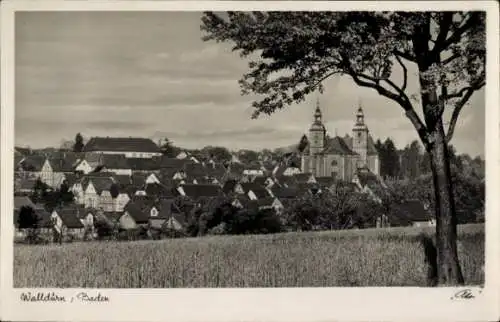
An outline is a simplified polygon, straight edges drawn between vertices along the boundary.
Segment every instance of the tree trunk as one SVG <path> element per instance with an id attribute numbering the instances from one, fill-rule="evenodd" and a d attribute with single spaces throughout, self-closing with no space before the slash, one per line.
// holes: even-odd
<path id="1" fill-rule="evenodd" d="M 435 127 L 430 132 L 434 142 L 429 146 L 429 151 L 431 158 L 431 168 L 433 177 L 435 201 L 436 227 L 437 269 L 438 279 L 439 285 L 463 285 L 464 281 L 457 253 L 457 220 L 451 180 L 451 175 L 447 144 L 442 121 L 440 120 L 435 123 Z"/>

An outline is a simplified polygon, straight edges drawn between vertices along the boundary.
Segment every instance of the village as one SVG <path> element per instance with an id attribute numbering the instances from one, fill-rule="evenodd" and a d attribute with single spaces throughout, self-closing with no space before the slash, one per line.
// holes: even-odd
<path id="1" fill-rule="evenodd" d="M 253 162 L 242 162 L 236 152 L 232 154 L 230 160 L 218 160 L 216 155 L 180 149 L 175 155 L 167 155 L 152 139 L 133 137 L 92 137 L 79 152 L 67 151 L 36 152 L 25 148 L 15 148 L 14 224 L 17 240 L 24 240 L 47 235 L 44 241 L 83 240 L 118 238 L 130 239 L 169 236 L 200 235 L 200 213 L 210 213 L 210 218 L 203 223 L 215 233 L 225 218 L 212 218 L 225 206 L 230 206 L 233 216 L 242 216 L 241 211 L 267 212 L 278 226 L 294 230 L 310 230 L 385 227 L 396 225 L 431 226 L 436 225 L 427 203 L 421 199 L 400 200 L 391 213 L 398 212 L 399 221 L 390 216 L 385 201 L 393 192 L 380 175 L 380 158 L 364 120 L 362 106 L 357 109 L 352 136 L 330 138 L 322 122 L 321 108 L 317 103 L 309 133 L 301 138 L 298 143 L 271 157 L 261 152 Z M 312 200 L 313 215 L 302 207 L 306 198 L 322 200 L 321 207 Z M 284 229 L 265 227 L 252 232 L 278 232 Z M 371 211 L 370 215 L 359 215 L 367 209 Z M 249 233 L 246 228 L 235 232 Z M 193 220 L 196 227 L 194 235 L 192 230 Z M 286 223 L 295 222 L 294 228 Z M 351 202 L 350 208 L 342 205 Z M 318 209 L 322 207 L 337 209 Z"/>

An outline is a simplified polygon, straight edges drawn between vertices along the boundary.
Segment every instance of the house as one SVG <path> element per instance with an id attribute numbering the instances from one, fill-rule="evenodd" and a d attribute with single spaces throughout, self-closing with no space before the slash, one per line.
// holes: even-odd
<path id="1" fill-rule="evenodd" d="M 255 177 L 252 183 L 256 184 L 260 186 L 263 186 L 267 188 L 271 188 L 275 183 L 273 179 L 270 177 L 262 176 L 258 176 L 260 177 Z"/>
<path id="2" fill-rule="evenodd" d="M 245 194 L 245 191 L 240 183 L 236 180 L 229 180 L 225 182 L 222 188 L 223 192 L 226 194 L 230 194 L 234 193 L 239 194 Z"/>
<path id="3" fill-rule="evenodd" d="M 84 204 L 86 208 L 95 208 L 102 207 L 107 209 L 112 208 L 112 198 L 110 189 L 114 183 L 112 179 L 108 177 L 90 177 L 92 178 L 87 178 L 86 182 L 83 186 L 84 190 Z M 103 197 L 101 201 L 101 194 Z M 103 204 L 100 204 L 102 200 Z"/>
<path id="4" fill-rule="evenodd" d="M 130 194 L 126 191 L 119 190 L 118 194 L 113 200 L 113 212 L 122 212 L 127 204 L 130 200 L 131 199 Z"/>
<path id="5" fill-rule="evenodd" d="M 146 210 L 148 209 L 144 209 L 136 202 L 129 202 L 124 209 L 123 215 L 118 220 L 120 228 L 127 230 L 136 229 L 140 227 L 147 227 L 151 213 Z"/>
<path id="6" fill-rule="evenodd" d="M 271 191 L 270 190 L 266 188 L 253 183 L 242 183 L 241 185 L 243 189 L 248 196 L 251 200 L 255 200 L 262 199 L 273 196 Z"/>
<path id="7" fill-rule="evenodd" d="M 297 179 L 293 176 L 286 176 L 282 175 L 284 176 L 279 176 L 275 177 L 275 182 L 282 186 L 287 187 L 293 187 L 297 185 L 298 183 Z"/>
<path id="8" fill-rule="evenodd" d="M 294 174 L 293 176 L 299 184 L 302 183 L 314 184 L 317 183 L 316 179 L 312 173 L 297 173 L 299 174 Z"/>
<path id="9" fill-rule="evenodd" d="M 365 168 L 359 170 L 354 174 L 352 182 L 358 186 L 359 191 L 366 193 L 376 202 L 382 202 L 380 196 L 375 193 L 376 191 L 380 193 L 386 190 L 387 186 L 383 183 L 382 179 L 378 176 L 369 171 L 369 170 Z"/>
<path id="10" fill-rule="evenodd" d="M 25 195 L 33 193 L 34 189 L 37 179 L 29 178 L 16 178 L 14 182 L 14 189 L 15 193 L 23 195 Z"/>
<path id="11" fill-rule="evenodd" d="M 421 201 L 417 200 L 408 200 L 392 207 L 389 217 L 389 224 L 392 226 L 406 226 L 410 225 L 416 227 L 432 227 L 436 225 L 435 219 L 429 211 L 425 209 L 424 205 Z"/>
<path id="12" fill-rule="evenodd" d="M 148 196 L 156 198 L 174 198 L 176 194 L 173 192 L 174 188 L 173 186 L 165 185 L 161 183 L 147 183 L 145 187 L 146 196 Z"/>
<path id="13" fill-rule="evenodd" d="M 160 180 L 159 179 L 155 173 L 151 173 L 146 177 L 145 182 L 145 184 L 160 184 Z"/>
<path id="14" fill-rule="evenodd" d="M 155 156 L 161 156 L 162 154 L 160 148 L 152 140 L 147 138 L 127 137 L 92 137 L 83 148 L 83 152 L 92 152 L 101 153 L 106 155 L 123 154 L 127 158 L 151 158 Z"/>
<path id="15" fill-rule="evenodd" d="M 101 158 L 100 164 L 95 170 L 95 172 L 110 172 L 119 175 L 127 175 L 132 176 L 132 169 L 130 165 L 127 160 L 126 156 L 123 154 L 111 154 L 109 155 L 102 155 Z"/>
<path id="16" fill-rule="evenodd" d="M 221 196 L 223 193 L 221 187 L 218 185 L 214 185 L 208 184 L 204 185 L 194 184 L 185 184 L 177 188 L 177 190 L 181 196 L 185 196 L 190 198 L 192 200 L 196 201 L 203 197 L 214 197 Z"/>
<path id="17" fill-rule="evenodd" d="M 35 179 L 40 178 L 41 181 L 47 185 L 52 188 L 56 188 L 60 182 L 55 177 L 59 175 L 55 175 L 53 168 L 49 159 L 44 156 L 33 155 L 25 158 L 21 161 L 17 170 L 18 174 L 20 178 L 30 178 Z"/>
<path id="18" fill-rule="evenodd" d="M 159 173 L 160 169 L 160 166 L 159 159 L 155 158 L 127 158 L 127 160 L 129 167 L 132 171 L 134 173 L 155 173 L 153 172 Z"/>
<path id="19" fill-rule="evenodd" d="M 62 236 L 69 236 L 76 239 L 83 239 L 85 228 L 79 217 L 79 209 L 71 207 L 62 207 L 64 208 L 54 209 L 51 214 L 51 219 L 54 224 L 54 229 Z"/>
<path id="20" fill-rule="evenodd" d="M 294 165 L 282 164 L 277 164 L 272 172 L 272 175 L 275 177 L 288 176 L 292 176 L 298 174 L 302 172 L 300 168 L 300 167 Z"/>
<path id="21" fill-rule="evenodd" d="M 255 163 L 255 164 L 246 165 L 243 171 L 243 175 L 252 177 L 263 176 L 264 176 L 264 171 L 265 171 L 259 163 Z"/>

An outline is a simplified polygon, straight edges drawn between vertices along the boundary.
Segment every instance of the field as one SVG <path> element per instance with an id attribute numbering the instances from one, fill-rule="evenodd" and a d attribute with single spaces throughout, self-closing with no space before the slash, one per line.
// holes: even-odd
<path id="1" fill-rule="evenodd" d="M 324 287 L 347 286 L 425 286 L 426 271 L 423 249 L 416 237 L 421 231 L 431 235 L 434 229 L 410 228 L 392 228 L 382 230 L 378 229 L 244 236 L 222 236 L 154 241 L 122 242 L 94 242 L 36 246 L 16 245 L 14 249 L 14 287 L 44 287 L 129 288 L 214 287 Z M 484 263 L 484 225 L 465 225 L 459 227 L 459 255 L 467 285 L 479 285 L 485 281 L 481 268 Z"/>

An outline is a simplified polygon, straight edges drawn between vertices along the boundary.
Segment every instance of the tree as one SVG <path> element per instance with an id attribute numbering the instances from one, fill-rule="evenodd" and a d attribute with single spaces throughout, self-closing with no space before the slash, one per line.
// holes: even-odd
<path id="1" fill-rule="evenodd" d="M 73 147 L 73 151 L 76 152 L 82 152 L 82 151 L 84 147 L 83 138 L 81 134 L 82 133 L 77 133 L 75 137 L 75 141 Z"/>
<path id="2" fill-rule="evenodd" d="M 40 219 L 38 215 L 32 207 L 28 206 L 22 206 L 20 209 L 18 218 L 17 223 L 19 228 L 27 230 L 26 240 L 27 238 L 28 243 L 32 243 L 36 242 L 39 237 L 39 229 L 38 231 Z"/>
<path id="3" fill-rule="evenodd" d="M 161 140 L 159 145 L 162 153 L 162 154 L 167 157 L 172 158 L 176 157 L 180 152 L 181 151 L 180 148 L 176 147 L 172 141 L 167 138 L 165 138 L 162 143 Z"/>
<path id="4" fill-rule="evenodd" d="M 205 154 L 207 158 L 212 159 L 218 162 L 226 162 L 231 160 L 232 156 L 228 149 L 223 147 L 212 146 L 208 146 L 203 148 L 201 152 Z"/>
<path id="5" fill-rule="evenodd" d="M 241 57 L 250 59 L 248 72 L 239 80 L 243 94 L 255 94 L 262 97 L 253 102 L 255 119 L 260 113 L 270 114 L 295 102 L 303 101 L 307 95 L 317 91 L 323 92 L 323 81 L 334 75 L 348 75 L 357 85 L 372 89 L 401 107 L 412 124 L 430 157 L 436 204 L 436 241 L 439 285 L 463 284 L 464 280 L 457 253 L 456 236 L 456 225 L 457 221 L 450 172 L 450 165 L 447 144 L 451 140 L 460 112 L 473 94 L 485 85 L 485 12 L 271 12 L 229 12 L 222 17 L 210 11 L 203 14 L 201 28 L 206 34 L 202 39 L 206 41 L 230 42 Z M 419 101 L 407 91 L 409 63 L 417 70 L 419 78 Z M 443 113 L 451 109 L 451 118 L 446 132 L 444 127 Z M 398 85 L 391 76 L 399 71 L 402 75 L 402 80 Z M 417 113 L 417 108 L 422 109 L 423 119 Z"/>
<path id="6" fill-rule="evenodd" d="M 389 177 L 394 178 L 398 176 L 400 171 L 400 166 L 399 155 L 394 143 L 391 138 L 388 138 L 384 141 L 381 156 L 381 173 L 383 177 Z"/>

